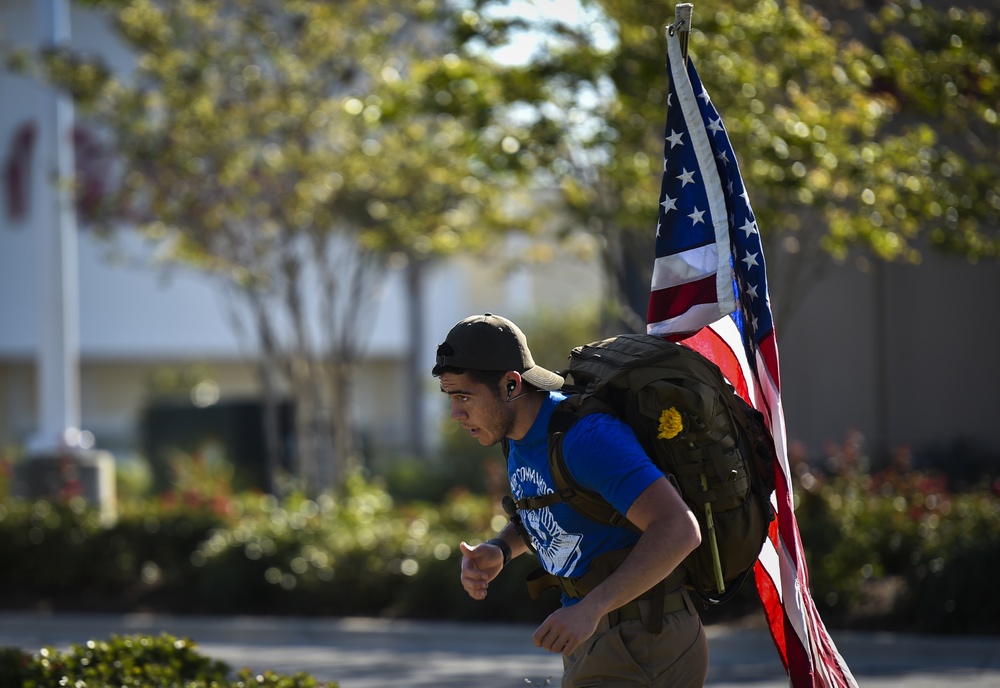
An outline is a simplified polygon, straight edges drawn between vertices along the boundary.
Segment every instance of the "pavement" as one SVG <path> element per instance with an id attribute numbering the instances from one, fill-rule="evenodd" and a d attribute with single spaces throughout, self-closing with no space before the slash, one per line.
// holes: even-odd
<path id="1" fill-rule="evenodd" d="M 66 650 L 71 644 L 118 635 L 166 633 L 194 641 L 200 652 L 237 668 L 268 669 L 285 675 L 303 671 L 322 681 L 336 681 L 341 688 L 506 688 L 560 685 L 561 659 L 533 646 L 530 625 L 407 621 L 363 618 L 328 619 L 253 617 L 206 617 L 133 614 L 115 615 L 0 612 L 0 647 L 18 647 L 34 653 L 46 646 Z M 830 633 L 861 688 L 938 688 L 945 686 L 1000 688 L 1000 637 L 937 636 L 857 632 Z M 766 629 L 723 625 L 707 626 L 711 655 L 708 685 L 714 688 L 785 688 L 789 684 Z"/>

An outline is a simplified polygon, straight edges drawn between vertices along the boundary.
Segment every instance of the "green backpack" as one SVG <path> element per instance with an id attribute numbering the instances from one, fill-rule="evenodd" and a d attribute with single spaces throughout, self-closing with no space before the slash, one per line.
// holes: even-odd
<path id="1" fill-rule="evenodd" d="M 519 500 L 509 505 L 521 509 L 536 509 L 561 500 L 595 520 L 634 527 L 600 496 L 578 485 L 569 474 L 562 455 L 562 438 L 579 418 L 594 412 L 612 413 L 630 426 L 648 455 L 675 483 L 700 523 L 703 542 L 681 564 L 687 573 L 687 585 L 705 600 L 716 604 L 733 597 L 757 560 L 774 516 L 770 498 L 775 486 L 775 448 L 762 415 L 735 393 L 718 368 L 704 356 L 684 346 L 654 336 L 626 334 L 578 347 L 571 352 L 565 392 L 571 395 L 554 410 L 549 426 L 551 471 L 556 484 L 554 494 Z"/>

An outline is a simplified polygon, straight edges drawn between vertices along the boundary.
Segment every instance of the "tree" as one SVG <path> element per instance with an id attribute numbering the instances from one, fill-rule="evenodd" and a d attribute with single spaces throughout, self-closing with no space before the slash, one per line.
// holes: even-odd
<path id="1" fill-rule="evenodd" d="M 856 36 L 810 7 L 793 2 L 730 0 L 704 7 L 695 3 L 690 49 L 706 87 L 724 117 L 770 254 L 789 253 L 783 274 L 770 274 L 774 292 L 790 300 L 815 278 L 817 267 L 858 247 L 883 260 L 918 261 L 922 244 L 963 253 L 971 260 L 997 259 L 1000 158 L 995 148 L 955 139 L 975 135 L 982 141 L 995 140 L 997 132 L 997 26 L 985 12 L 950 10 L 944 14 L 919 6 L 886 5 L 864 36 Z M 506 44 L 521 31 L 545 30 L 551 38 L 546 50 L 505 71 L 503 101 L 521 103 L 532 115 L 525 118 L 521 137 L 544 149 L 545 170 L 559 187 L 573 224 L 590 228 L 605 239 L 605 264 L 633 312 L 625 320 L 637 329 L 644 326 L 663 141 L 666 84 L 663 27 L 673 17 L 652 15 L 648 4 L 633 0 L 596 0 L 585 4 L 596 16 L 581 28 L 556 21 L 546 26 L 497 12 L 504 2 L 476 1 L 456 38 L 471 51 Z M 614 37 L 606 46 L 592 40 L 600 28 Z"/>
<path id="2" fill-rule="evenodd" d="M 505 225 L 509 194 L 474 153 L 479 131 L 441 109 L 442 95 L 421 86 L 420 71 L 453 69 L 455 61 L 439 49 L 441 34 L 433 3 L 423 2 L 399 12 L 388 2 L 353 1 L 334 4 L 310 0 L 214 0 L 206 2 L 155 3 L 148 0 L 93 0 L 85 3 L 105 10 L 137 57 L 134 73 L 120 76 L 92 57 L 58 51 L 47 55 L 48 78 L 72 91 L 82 112 L 109 134 L 120 165 L 120 182 L 105 204 L 103 220 L 108 227 L 128 220 L 161 245 L 161 255 L 215 272 L 232 286 L 257 337 L 270 440 L 272 476 L 276 469 L 276 397 L 283 385 L 290 391 L 296 408 L 296 450 L 298 474 L 311 492 L 338 482 L 356 450 L 350 416 L 352 379 L 373 311 L 372 296 L 390 257 L 403 255 L 415 266 L 433 256 L 483 244 L 490 229 L 524 225 L 515 219 Z"/>
<path id="3" fill-rule="evenodd" d="M 278 377 L 291 378 L 300 412 L 300 455 L 337 454 L 339 465 L 352 453 L 347 408 L 369 291 L 389 259 L 408 264 L 417 304 L 422 267 L 441 256 L 487 246 L 499 231 L 534 229 L 557 222 L 563 232 L 589 231 L 600 239 L 606 269 L 616 287 L 607 314 L 630 329 L 643 329 L 661 170 L 666 84 L 663 18 L 637 0 L 590 0 L 584 25 L 501 13 L 505 1 L 481 0 L 443 4 L 423 0 L 399 11 L 386 0 L 327 3 L 316 0 L 220 0 L 158 4 L 147 0 L 88 0 L 109 12 L 138 56 L 136 73 L 122 80 L 82 56 L 56 55 L 51 72 L 113 136 L 122 161 L 122 185 L 108 210 L 123 211 L 173 249 L 172 256 L 216 270 L 235 286 L 249 308 L 274 387 Z M 995 140 L 997 131 L 997 28 L 988 14 L 887 4 L 868 22 L 840 22 L 796 1 L 728 0 L 696 7 L 689 48 L 706 86 L 724 117 L 772 259 L 768 270 L 777 309 L 787 314 L 823 265 L 858 247 L 879 259 L 917 261 L 924 243 L 988 261 L 997 257 L 1000 153 L 981 142 Z M 544 38 L 542 49 L 515 63 L 499 61 L 494 50 L 526 31 Z M 306 283 L 321 285 L 324 304 L 306 303 Z M 322 333 L 309 331 L 312 308 L 323 315 Z M 333 437 L 319 435 L 327 413 L 333 414 Z M 410 385 L 424 372 L 414 353 Z M 418 305 L 411 305 L 412 327 L 420 326 Z"/>

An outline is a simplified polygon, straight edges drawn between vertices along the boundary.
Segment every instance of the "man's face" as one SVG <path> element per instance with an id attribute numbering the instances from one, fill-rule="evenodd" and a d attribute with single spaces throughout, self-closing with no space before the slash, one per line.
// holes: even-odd
<path id="1" fill-rule="evenodd" d="M 498 443 L 512 431 L 514 419 L 512 409 L 502 401 L 497 390 L 492 390 L 485 384 L 473 382 L 468 374 L 443 373 L 439 378 L 442 392 L 449 396 L 451 404 L 451 418 L 460 423 L 482 446 L 491 446 Z"/>

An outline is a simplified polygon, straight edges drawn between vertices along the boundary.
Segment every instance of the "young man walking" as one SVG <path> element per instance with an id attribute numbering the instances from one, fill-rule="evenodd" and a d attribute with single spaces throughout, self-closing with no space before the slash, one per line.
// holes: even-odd
<path id="1" fill-rule="evenodd" d="M 686 578 L 679 564 L 700 542 L 699 524 L 673 485 L 646 455 L 629 427 L 609 414 L 596 413 L 583 416 L 567 431 L 562 444 L 566 467 L 579 485 L 598 493 L 635 527 L 599 523 L 558 500 L 535 500 L 548 505 L 520 511 L 495 539 L 473 547 L 462 542 L 461 584 L 473 599 L 485 599 L 490 584 L 510 560 L 529 549 L 519 530 L 527 535 L 549 579 L 563 589 L 563 605 L 541 624 L 533 636 L 536 645 L 564 656 L 563 688 L 594 686 L 703 687 L 708 667 L 708 647 L 702 623 L 683 587 Z M 510 320 L 490 313 L 468 317 L 455 325 L 438 347 L 433 372 L 451 403 L 451 416 L 485 447 L 509 441 L 507 464 L 512 494 L 519 503 L 555 492 L 549 464 L 548 422 L 562 398 L 563 377 L 535 364 L 522 331 Z"/>

